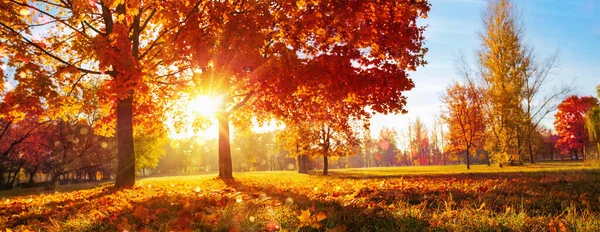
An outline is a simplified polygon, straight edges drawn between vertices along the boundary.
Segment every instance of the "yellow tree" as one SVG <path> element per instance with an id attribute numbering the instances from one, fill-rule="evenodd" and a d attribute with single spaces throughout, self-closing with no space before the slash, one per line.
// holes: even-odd
<path id="1" fill-rule="evenodd" d="M 485 136 L 485 118 L 483 110 L 483 100 L 480 91 L 471 83 L 463 85 L 456 82 L 447 87 L 443 100 L 446 108 L 445 113 L 442 117 L 447 124 L 449 129 L 448 134 L 448 139 L 452 150 L 465 153 L 465 158 L 468 170 L 470 167 L 470 152 L 481 147 Z"/>
<path id="2" fill-rule="evenodd" d="M 596 141 L 599 145 L 600 147 L 600 107 L 595 107 L 586 113 L 586 128 L 588 132 L 589 136 L 592 141 Z M 597 87 L 598 95 L 599 100 L 600 98 L 600 85 L 598 85 Z"/>
<path id="3" fill-rule="evenodd" d="M 494 0 L 489 2 L 482 16 L 484 29 L 480 36 L 482 44 L 477 52 L 479 69 L 485 91 L 484 96 L 486 100 L 485 109 L 488 126 L 488 149 L 491 153 L 492 159 L 501 164 L 521 164 L 521 139 L 519 135 L 523 127 L 525 113 L 521 107 L 527 72 L 530 68 L 531 60 L 531 52 L 523 43 L 523 28 L 516 11 L 515 5 L 509 0 Z"/>

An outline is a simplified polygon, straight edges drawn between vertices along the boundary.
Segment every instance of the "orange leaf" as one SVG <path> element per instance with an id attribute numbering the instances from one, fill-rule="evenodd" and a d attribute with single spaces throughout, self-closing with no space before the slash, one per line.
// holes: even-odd
<path id="1" fill-rule="evenodd" d="M 147 209 L 141 205 L 137 207 L 136 208 L 134 211 L 134 216 L 141 220 L 143 220 L 147 219 L 149 215 L 148 214 L 148 209 Z"/>
<path id="2" fill-rule="evenodd" d="M 318 213 L 316 216 L 317 221 L 319 221 L 319 222 L 327 218 L 327 216 L 326 212 L 323 211 L 323 212 Z"/>

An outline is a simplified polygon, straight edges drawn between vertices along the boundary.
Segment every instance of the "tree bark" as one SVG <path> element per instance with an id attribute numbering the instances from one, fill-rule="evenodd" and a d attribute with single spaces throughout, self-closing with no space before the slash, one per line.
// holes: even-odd
<path id="1" fill-rule="evenodd" d="M 132 90 L 127 98 L 118 100 L 117 105 L 117 130 L 116 134 L 117 138 L 118 154 L 118 161 L 116 177 L 115 187 L 120 188 L 127 188 L 132 187 L 135 183 L 135 160 L 133 140 L 133 94 Z"/>
<path id="2" fill-rule="evenodd" d="M 529 153 L 530 163 L 533 164 L 535 163 L 535 159 L 534 158 L 532 144 L 531 139 L 530 137 L 528 144 L 528 149 Z"/>
<path id="3" fill-rule="evenodd" d="M 298 156 L 298 173 L 305 174 L 309 173 L 308 172 L 308 166 L 307 162 L 308 158 L 307 155 L 303 154 Z"/>
<path id="4" fill-rule="evenodd" d="M 296 144 L 296 154 L 298 154 L 297 160 L 298 172 L 298 173 L 305 174 L 307 173 L 306 163 L 304 157 L 305 159 L 305 155 L 304 154 L 300 154 L 300 148 L 299 144 Z"/>
<path id="5" fill-rule="evenodd" d="M 33 171 L 29 172 L 30 176 L 29 177 L 28 183 L 31 185 L 34 184 L 34 177 L 37 172 L 38 168 L 38 166 L 36 166 Z"/>
<path id="6" fill-rule="evenodd" d="M 324 161 L 323 175 L 328 175 L 328 156 L 326 155 L 323 156 L 324 158 L 323 162 Z"/>
<path id="7" fill-rule="evenodd" d="M 469 154 L 469 148 L 467 148 L 466 153 L 466 159 L 467 169 L 470 169 L 470 165 Z"/>
<path id="8" fill-rule="evenodd" d="M 230 134 L 229 126 L 229 122 L 228 120 L 229 114 L 225 112 L 220 112 L 217 116 L 218 121 L 219 133 L 219 177 L 223 179 L 233 179 L 232 172 L 232 164 L 230 143 L 230 139 L 229 132 Z"/>

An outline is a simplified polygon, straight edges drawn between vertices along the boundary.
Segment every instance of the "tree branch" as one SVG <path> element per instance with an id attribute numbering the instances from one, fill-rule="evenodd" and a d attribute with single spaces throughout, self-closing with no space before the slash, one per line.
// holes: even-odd
<path id="1" fill-rule="evenodd" d="M 244 99 L 239 103 L 232 107 L 227 113 L 230 114 L 236 111 L 247 103 L 247 101 L 251 98 L 254 93 L 252 90 L 251 92 L 250 92 L 246 94 Z"/>
<path id="2" fill-rule="evenodd" d="M 79 30 L 73 26 L 67 23 L 63 20 L 59 20 L 59 18 L 38 8 L 34 6 L 24 3 L 19 2 L 12 0 L 10 1 L 18 5 L 27 7 L 35 10 L 39 12 L 44 15 L 48 16 L 61 23 L 68 27 L 74 31 L 84 36 L 85 38 L 90 39 L 90 37 L 86 34 Z"/>
<path id="3" fill-rule="evenodd" d="M 0 21 L 0 25 L 6 28 L 16 34 L 24 40 L 25 42 L 41 51 L 42 52 L 46 55 L 51 57 L 61 63 L 68 66 L 77 68 L 79 71 L 90 74 L 102 74 L 99 72 L 86 69 L 79 67 L 76 66 L 66 61 L 47 51 L 43 48 L 29 40 L 12 28 L 8 26 L 1 22 Z"/>

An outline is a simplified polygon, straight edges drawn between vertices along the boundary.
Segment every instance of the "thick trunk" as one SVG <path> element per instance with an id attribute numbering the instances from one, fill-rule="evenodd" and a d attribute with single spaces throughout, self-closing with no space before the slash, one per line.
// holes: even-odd
<path id="1" fill-rule="evenodd" d="M 296 146 L 296 154 L 298 154 L 297 162 L 298 172 L 298 173 L 305 174 L 307 173 L 306 164 L 305 159 L 304 159 L 306 155 L 302 154 L 300 154 L 300 147 L 298 143 Z"/>
<path id="2" fill-rule="evenodd" d="M 135 183 L 135 161 L 133 139 L 133 92 L 128 97 L 117 101 L 117 129 L 116 133 L 118 150 L 118 161 L 116 177 L 115 187 L 120 188 L 125 188 L 132 187 Z"/>
<path id="3" fill-rule="evenodd" d="M 232 172 L 232 164 L 230 144 L 229 127 L 229 123 L 228 119 L 229 115 L 228 113 L 219 113 L 217 117 L 218 121 L 219 133 L 219 177 L 225 179 L 233 179 Z"/>
<path id="4" fill-rule="evenodd" d="M 324 162 L 323 175 L 328 175 L 328 156 L 326 155 L 324 155 L 324 160 L 323 160 Z"/>
<path id="5" fill-rule="evenodd" d="M 10 183 L 9 184 L 9 188 L 11 189 L 13 188 L 15 184 L 15 180 L 16 180 L 19 173 L 21 169 L 24 165 L 24 162 L 21 162 L 21 164 L 19 166 L 15 171 L 14 175 L 13 175 L 12 179 L 9 178 Z"/>
<path id="6" fill-rule="evenodd" d="M 304 154 L 298 156 L 298 173 L 307 174 L 308 172 L 308 163 L 307 165 L 308 156 Z"/>

